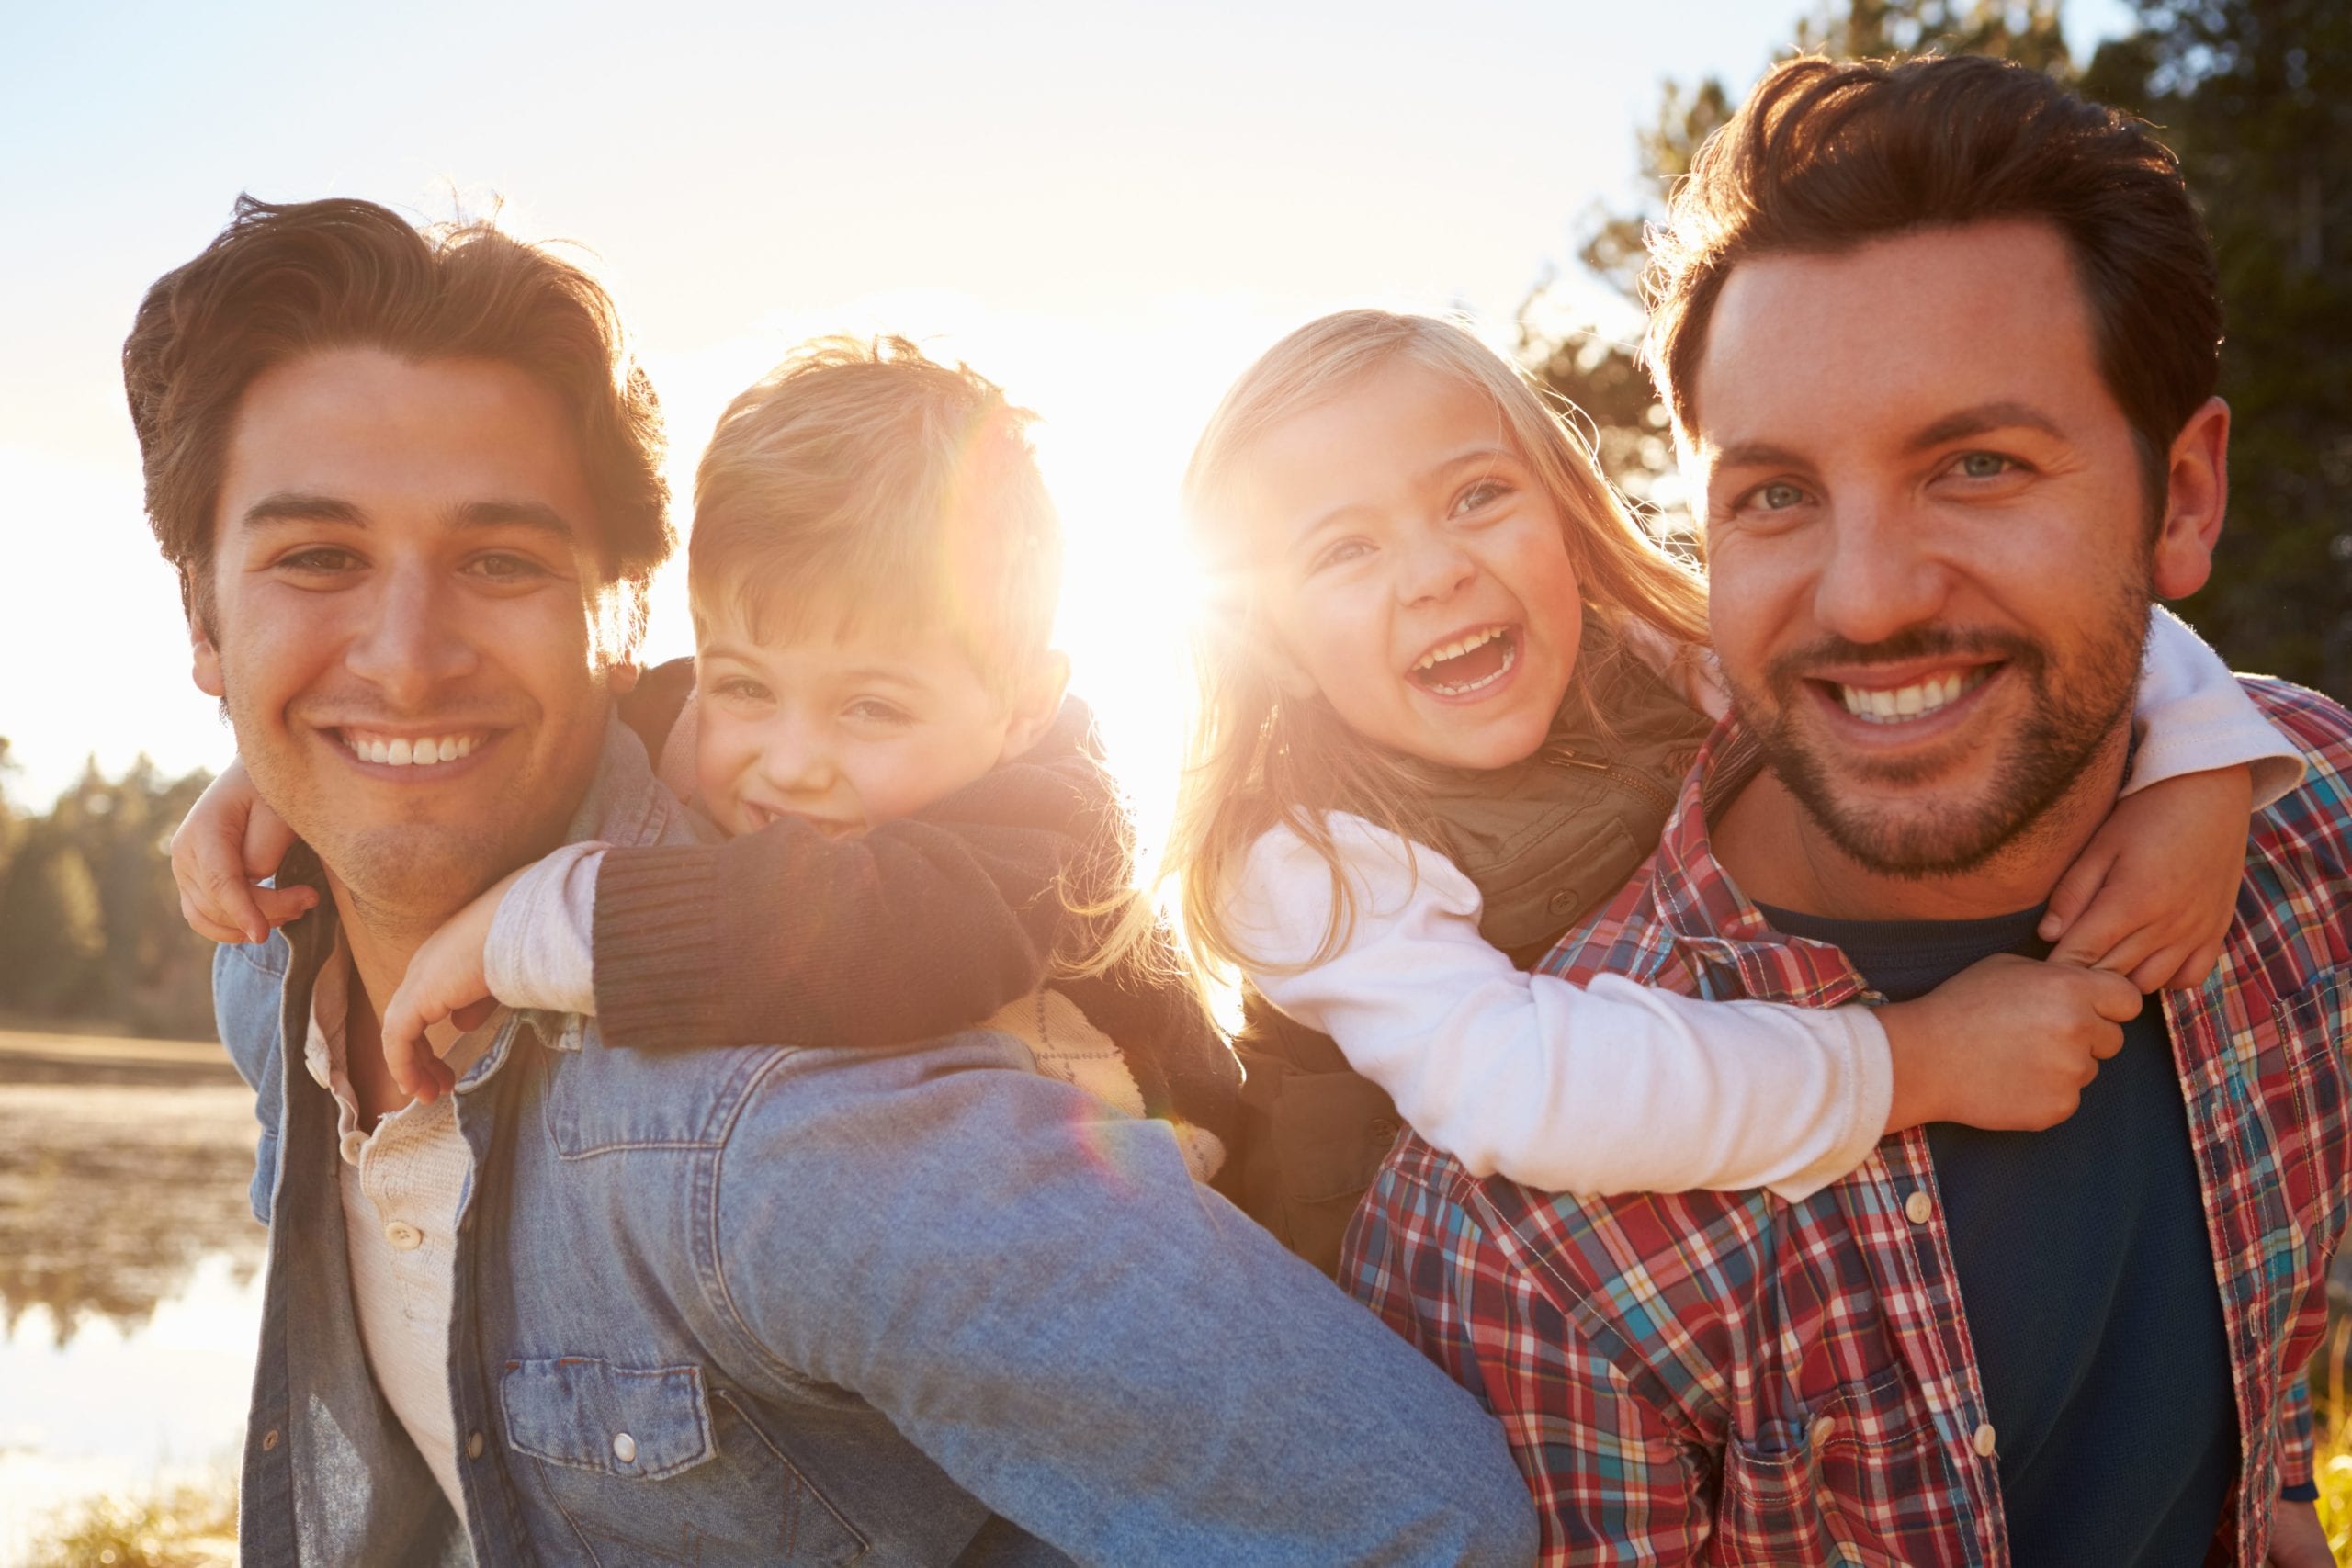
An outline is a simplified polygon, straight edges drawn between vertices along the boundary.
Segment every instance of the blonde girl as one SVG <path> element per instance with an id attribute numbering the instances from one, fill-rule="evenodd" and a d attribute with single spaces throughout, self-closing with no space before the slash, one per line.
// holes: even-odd
<path id="1" fill-rule="evenodd" d="M 1245 1207 L 1310 1259 L 1333 1269 L 1346 1220 L 1403 1121 L 1474 1172 L 1577 1193 L 1766 1186 L 1795 1200 L 1850 1171 L 1885 1134 L 1930 1120 L 2030 1130 L 2063 1121 L 2140 1004 L 2138 990 L 2210 969 L 2227 920 L 2243 851 L 2247 763 L 2290 752 L 2193 633 L 2160 616 L 2139 712 L 2147 728 L 2126 799 L 2068 878 L 2045 932 L 2085 968 L 1996 957 L 1914 1003 L 1828 1010 L 1692 1000 L 1608 978 L 1583 988 L 1521 969 L 1620 889 L 1653 850 L 1720 704 L 1706 655 L 1703 581 L 1645 534 L 1599 473 L 1585 445 L 1517 369 L 1454 324 L 1427 317 L 1354 310 L 1312 322 L 1272 348 L 1228 392 L 1200 439 L 1184 484 L 1188 525 L 1218 588 L 1197 648 L 1198 704 L 1169 856 L 1196 955 L 1245 979 L 1248 1150 L 1235 1181 Z"/>

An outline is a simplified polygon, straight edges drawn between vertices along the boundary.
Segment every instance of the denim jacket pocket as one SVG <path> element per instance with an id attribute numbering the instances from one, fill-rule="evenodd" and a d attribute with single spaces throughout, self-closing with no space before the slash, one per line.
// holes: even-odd
<path id="1" fill-rule="evenodd" d="M 868 1543 L 722 1390 L 708 1386 L 702 1367 L 628 1368 L 591 1357 L 508 1361 L 501 1389 L 508 1440 L 514 1452 L 540 1461 L 537 1489 L 518 1474 L 526 1491 L 539 1490 L 570 1527 L 589 1561 L 604 1568 L 695 1561 L 736 1561 L 842 1568 L 865 1555 Z"/>

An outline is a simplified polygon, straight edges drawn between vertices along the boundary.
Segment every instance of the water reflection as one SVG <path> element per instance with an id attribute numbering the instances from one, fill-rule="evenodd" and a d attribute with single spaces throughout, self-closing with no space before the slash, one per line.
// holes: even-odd
<path id="1" fill-rule="evenodd" d="M 266 1233 L 254 1221 L 245 1200 L 257 1134 L 252 1098 L 215 1047 L 0 1034 L 0 1567 L 21 1562 L 55 1511 L 95 1494 L 134 1498 L 187 1481 L 224 1495 L 230 1489 L 252 1377 Z"/>
<path id="2" fill-rule="evenodd" d="M 261 1260 L 266 1235 L 248 1212 L 246 1194 L 256 1135 L 252 1097 L 220 1059 L 125 1043 L 126 1055 L 102 1055 L 96 1044 L 66 1042 L 45 1051 L 19 1037 L 0 1036 L 0 1327 L 11 1339 L 28 1309 L 40 1306 L 61 1348 L 94 1317 L 129 1333 L 151 1320 L 158 1303 L 185 1290 L 199 1258 L 225 1254 L 241 1286 Z"/>

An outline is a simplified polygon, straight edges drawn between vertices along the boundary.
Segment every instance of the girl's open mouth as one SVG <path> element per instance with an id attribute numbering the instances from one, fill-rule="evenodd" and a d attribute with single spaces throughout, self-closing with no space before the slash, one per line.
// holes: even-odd
<path id="1" fill-rule="evenodd" d="M 1440 696 L 1457 697 L 1472 694 L 1498 682 L 1514 668 L 1518 656 L 1518 637 L 1514 627 L 1497 626 L 1469 633 L 1430 649 L 1408 673 L 1408 679 L 1423 689 Z"/>

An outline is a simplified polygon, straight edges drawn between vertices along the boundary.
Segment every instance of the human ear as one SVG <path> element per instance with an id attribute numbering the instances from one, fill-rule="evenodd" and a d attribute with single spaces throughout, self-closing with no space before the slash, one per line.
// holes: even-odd
<path id="1" fill-rule="evenodd" d="M 1015 694 L 1012 715 L 999 759 L 1000 763 L 1023 754 L 1041 740 L 1058 716 L 1069 684 L 1069 666 L 1067 655 L 1058 650 L 1046 650 Z"/>
<path id="2" fill-rule="evenodd" d="M 188 621 L 193 656 L 192 678 L 198 688 L 206 694 L 218 700 L 226 696 L 219 652 L 210 634 L 205 629 L 200 617 L 191 612 Z"/>
<path id="3" fill-rule="evenodd" d="M 2228 494 L 2227 447 L 2231 415 L 2227 403 L 2214 396 L 2194 412 L 2173 442 L 2169 456 L 2165 509 L 2154 550 L 2154 590 L 2165 600 L 2184 597 L 2202 587 L 2211 574 L 2211 554 L 2222 527 Z"/>

